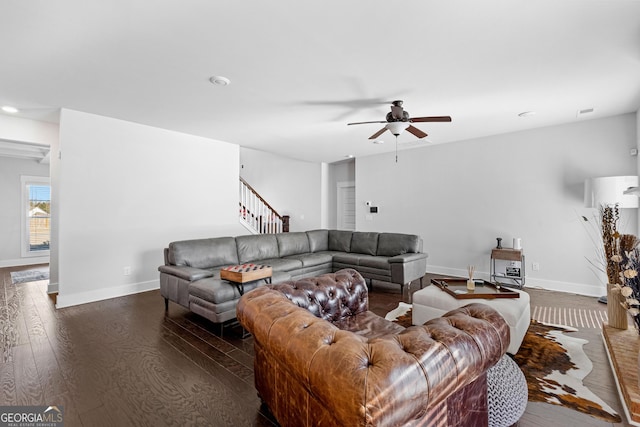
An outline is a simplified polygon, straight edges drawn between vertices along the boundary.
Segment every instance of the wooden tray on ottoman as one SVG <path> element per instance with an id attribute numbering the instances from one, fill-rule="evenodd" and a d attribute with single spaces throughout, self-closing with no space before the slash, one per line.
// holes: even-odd
<path id="1" fill-rule="evenodd" d="M 497 286 L 490 282 L 483 280 L 474 280 L 475 284 L 475 290 L 468 290 L 466 284 L 468 279 L 456 278 L 444 278 L 440 279 L 431 279 L 431 283 L 450 295 L 457 299 L 486 299 L 509 298 L 519 298 L 521 294 L 508 288 Z"/>
<path id="2" fill-rule="evenodd" d="M 246 264 L 242 265 L 239 265 L 227 267 L 220 270 L 220 278 L 226 280 L 236 283 L 245 283 L 265 278 L 268 278 L 272 276 L 272 268 L 269 266 L 253 264 Z"/>

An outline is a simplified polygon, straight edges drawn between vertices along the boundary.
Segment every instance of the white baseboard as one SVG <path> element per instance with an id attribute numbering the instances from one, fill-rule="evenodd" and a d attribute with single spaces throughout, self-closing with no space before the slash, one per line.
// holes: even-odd
<path id="1" fill-rule="evenodd" d="M 47 294 L 51 294 L 59 292 L 58 291 L 58 283 L 49 283 L 47 287 Z"/>
<path id="2" fill-rule="evenodd" d="M 56 308 L 63 308 L 88 303 L 114 298 L 120 297 L 152 290 L 159 289 L 159 279 L 150 281 L 137 283 L 114 287 L 98 289 L 92 291 L 70 294 L 59 293 L 56 300 Z"/>
<path id="3" fill-rule="evenodd" d="M 0 260 L 0 268 L 1 268 L 30 265 L 43 264 L 48 264 L 51 258 L 47 257 L 34 257 L 14 259 Z"/>
<path id="4" fill-rule="evenodd" d="M 536 278 L 527 277 L 525 279 L 525 288 L 537 288 L 589 296 L 598 297 L 606 294 L 606 285 L 597 286 L 581 283 L 566 282 L 549 280 Z M 444 267 L 428 265 L 428 273 L 444 275 L 449 275 L 457 277 L 467 277 L 468 273 L 466 269 L 456 269 Z M 480 279 L 489 280 L 490 272 L 475 272 L 474 277 Z"/>

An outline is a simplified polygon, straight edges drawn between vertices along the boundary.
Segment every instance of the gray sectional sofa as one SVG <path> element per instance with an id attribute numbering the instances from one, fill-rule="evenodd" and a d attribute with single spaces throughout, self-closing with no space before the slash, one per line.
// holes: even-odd
<path id="1" fill-rule="evenodd" d="M 160 266 L 160 288 L 167 310 L 169 300 L 177 303 L 215 323 L 222 323 L 235 318 L 235 310 L 240 294 L 236 287 L 220 279 L 220 269 L 231 265 L 253 263 L 271 266 L 273 270 L 272 283 L 276 283 L 329 273 L 345 268 L 353 268 L 367 279 L 395 283 L 401 287 L 423 277 L 426 271 L 427 254 L 422 252 L 423 243 L 420 236 L 396 233 L 358 232 L 322 229 L 312 231 L 189 240 L 172 242 L 165 250 L 165 265 Z M 244 285 L 245 293 L 266 282 L 262 280 Z"/>

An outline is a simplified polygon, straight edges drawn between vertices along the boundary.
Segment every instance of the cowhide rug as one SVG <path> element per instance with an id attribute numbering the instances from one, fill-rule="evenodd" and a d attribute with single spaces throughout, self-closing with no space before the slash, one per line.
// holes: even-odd
<path id="1" fill-rule="evenodd" d="M 534 402 L 542 402 L 566 407 L 612 423 L 621 423 L 621 417 L 608 405 L 586 387 L 581 381 L 592 371 L 592 363 L 583 351 L 583 347 L 588 341 L 567 335 L 566 332 L 575 332 L 577 329 L 555 325 L 548 325 L 532 320 L 519 351 L 514 358 L 524 373 L 528 386 L 528 400 Z M 386 318 L 406 327 L 411 326 L 411 304 L 401 303 L 397 308 L 387 314 Z"/>

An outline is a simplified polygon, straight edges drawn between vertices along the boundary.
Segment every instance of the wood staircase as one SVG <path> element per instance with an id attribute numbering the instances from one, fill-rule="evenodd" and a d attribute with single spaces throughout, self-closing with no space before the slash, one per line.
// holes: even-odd
<path id="1" fill-rule="evenodd" d="M 253 234 L 265 234 L 289 232 L 289 215 L 281 215 L 274 209 L 240 176 L 239 197 L 239 222 Z"/>

